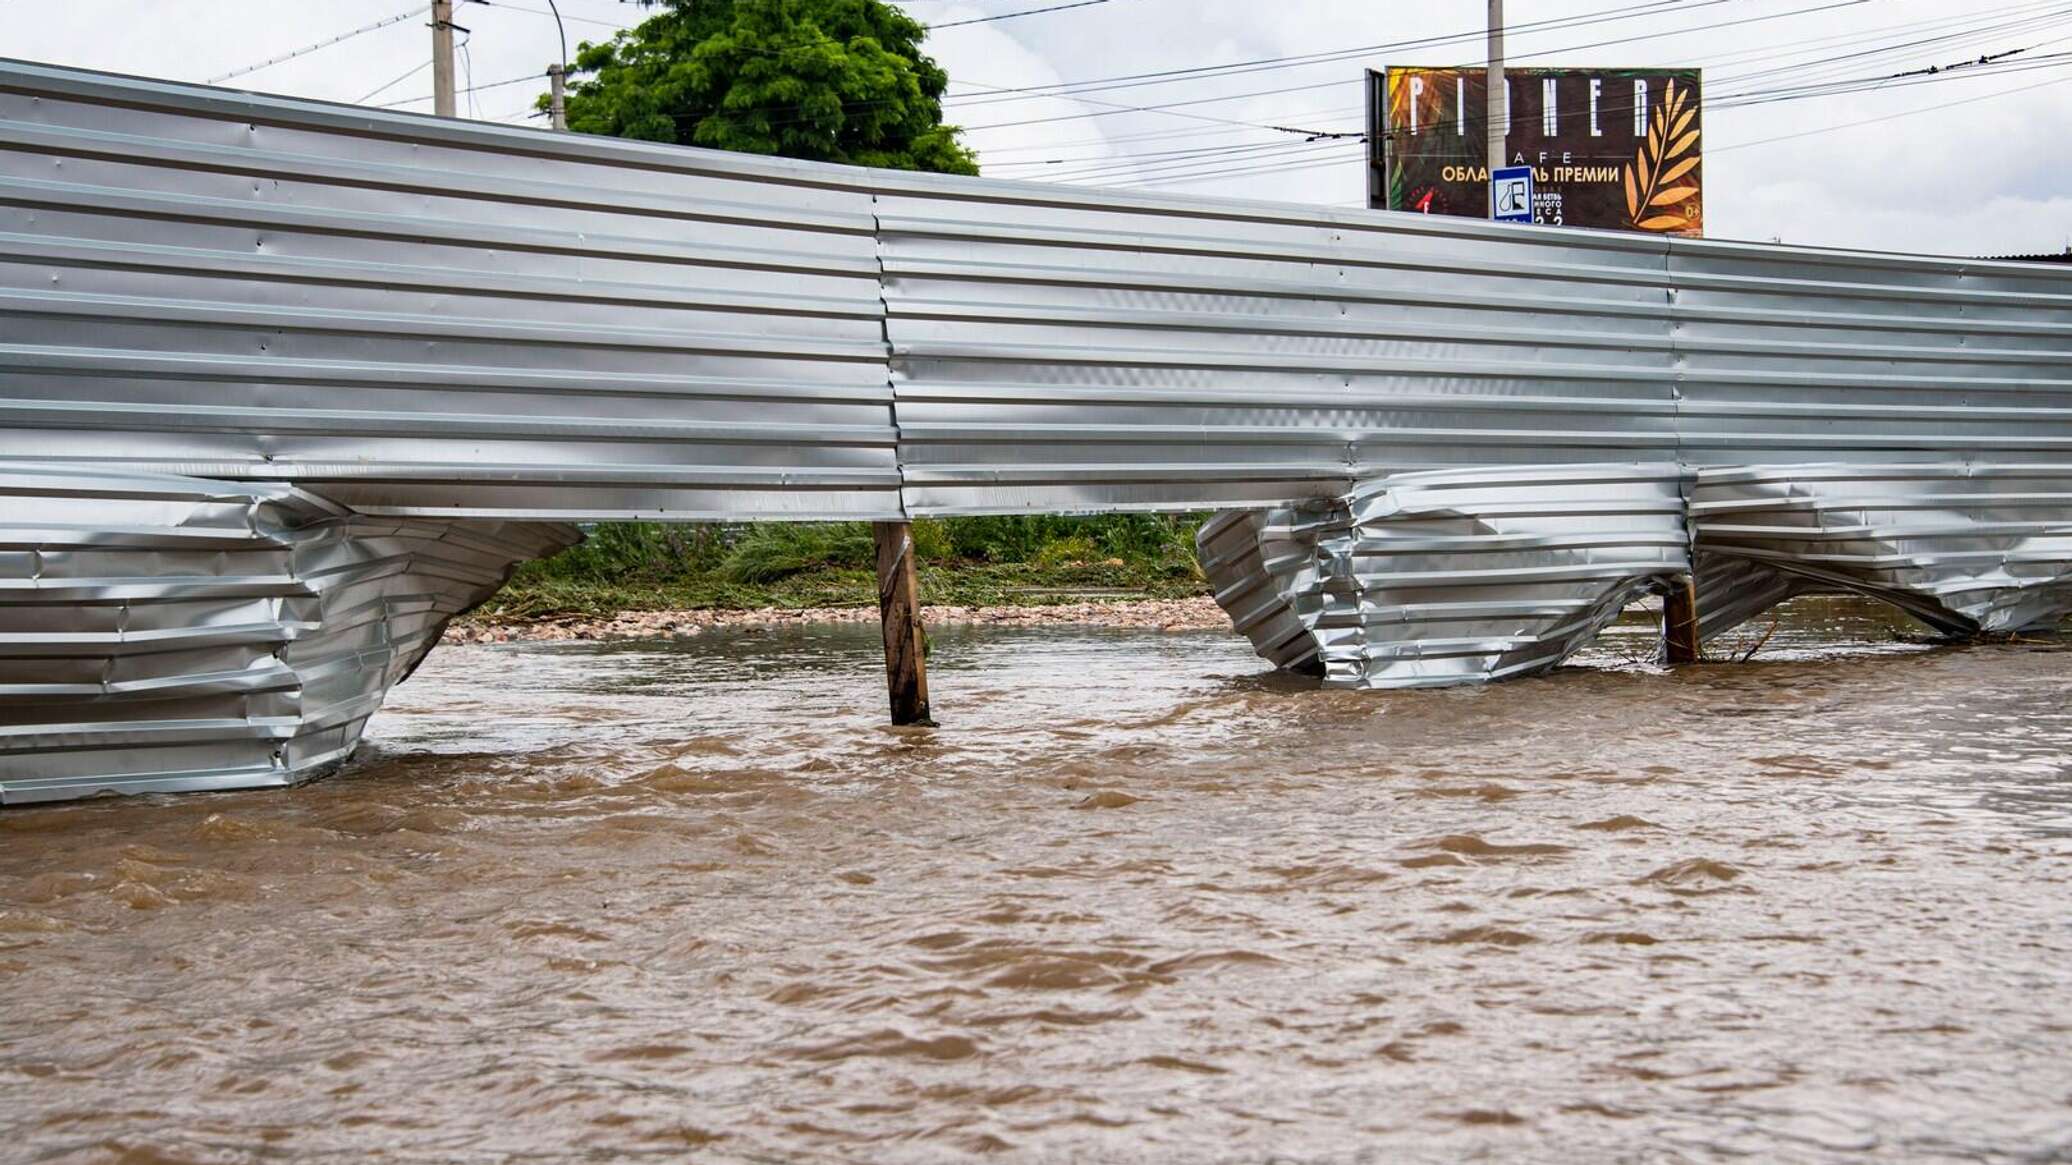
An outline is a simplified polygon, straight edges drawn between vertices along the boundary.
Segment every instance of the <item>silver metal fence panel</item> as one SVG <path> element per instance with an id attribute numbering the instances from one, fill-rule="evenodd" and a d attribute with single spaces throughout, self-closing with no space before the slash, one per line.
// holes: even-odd
<path id="1" fill-rule="evenodd" d="M 2056 464 L 2066 452 L 2072 279 L 2050 268 L 1861 255 L 878 172 L 455 122 L 0 62 L 0 455 L 297 482 L 368 513 L 559 517 L 890 517 L 911 514 L 1264 506 L 1346 493 L 1354 481 L 1421 469 L 1663 459 L 1710 465 L 1819 462 Z"/>
<path id="2" fill-rule="evenodd" d="M 1675 287 L 1682 460 L 1697 471 L 1691 518 L 1701 559 L 1701 616 L 1708 635 L 1759 611 L 1765 599 L 1808 590 L 1851 590 L 1885 599 L 1948 632 L 2005 631 L 2057 620 L 2072 600 L 2072 273 L 2040 265 L 1847 253 L 1680 240 L 1671 246 L 1670 274 Z"/>
<path id="3" fill-rule="evenodd" d="M 1671 456 L 1674 447 L 1671 330 L 1662 240 L 1630 235 L 1509 231 L 1474 222 L 881 174 L 878 213 L 908 507 L 913 514 L 1255 505 L 1344 492 L 1355 479 L 1425 467 Z"/>
<path id="4" fill-rule="evenodd" d="M 298 483 L 366 513 L 540 517 L 896 517 L 898 474 L 869 198 L 854 170 L 415 117 L 4 62 L 0 83 L 0 456 Z"/>
<path id="5" fill-rule="evenodd" d="M 2072 272 L 2041 265 L 1850 253 L 1678 239 L 1671 246 L 1669 273 L 1674 289 L 1681 445 L 1691 465 L 1754 465 L 1845 461 L 1869 464 L 2064 464 L 2072 454 Z"/>
<path id="6" fill-rule="evenodd" d="M 493 594 L 515 564 L 573 543 L 574 528 L 548 524 L 368 517 L 278 483 L 230 482 L 18 462 L 0 466 L 0 803 L 64 799 L 110 792 L 182 791 L 288 784 L 322 774 L 346 758 L 384 695 L 432 649 L 448 619 Z"/>

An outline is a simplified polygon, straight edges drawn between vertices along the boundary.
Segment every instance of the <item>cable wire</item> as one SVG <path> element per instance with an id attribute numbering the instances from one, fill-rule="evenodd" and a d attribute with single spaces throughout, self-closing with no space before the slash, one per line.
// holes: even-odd
<path id="1" fill-rule="evenodd" d="M 1174 81 L 1327 63 L 1389 51 L 1410 51 L 1481 40 L 1487 34 L 1484 28 L 1318 52 L 1244 60 L 1211 65 L 1136 73 L 1011 88 L 988 87 L 987 98 L 999 94 L 1015 94 L 1025 98 L 1060 95 L 1072 91 L 1097 91 L 1110 88 L 1133 87 L 1121 83 L 1166 84 Z M 1645 0 L 1641 3 L 1572 16 L 1510 25 L 1505 32 L 1511 37 L 1620 19 L 1666 14 L 1675 0 Z M 993 100 L 964 102 L 961 95 L 946 99 L 955 104 L 992 104 Z M 1694 7 L 1708 7 L 1732 0 L 1698 0 Z"/>
<path id="2" fill-rule="evenodd" d="M 2060 77 L 2051 80 L 1954 101 L 1925 106 L 1877 117 L 1773 137 L 1709 148 L 1708 153 L 1717 154 L 1802 138 L 1901 119 L 1925 113 L 1977 103 L 2072 81 L 2072 77 Z"/>
<path id="3" fill-rule="evenodd" d="M 1967 79 L 1986 73 L 2023 72 L 2072 66 L 2072 53 L 2058 53 L 2023 61 L 1972 63 L 1972 69 L 1950 69 L 1868 77 L 1817 87 L 1790 87 L 1769 91 L 1752 91 L 1716 105 L 1708 101 L 1708 110 L 1742 108 L 1884 88 L 1896 79 L 1900 87 Z M 1140 166 L 1126 159 L 1080 171 L 1040 176 L 1072 185 L 1073 180 L 1111 176 L 1130 169 L 1152 176 L 1148 180 L 1110 183 L 1086 183 L 1093 185 L 1150 185 L 1177 178 L 1227 177 L 1271 172 L 1279 168 L 1279 163 L 1255 164 L 1264 155 L 1276 153 L 1269 144 L 1206 148 L 1196 157 Z M 1944 104 L 1951 107 L 2012 93 L 2062 83 L 2072 78 L 2057 78 L 2036 84 Z M 1829 131 L 1820 130 L 1709 150 L 1714 153 Z M 1924 109 L 1883 116 L 1829 128 L 1839 129 L 1909 116 Z M 1237 161 L 1242 165 L 1199 168 L 1220 152 L 1216 161 Z"/>
<path id="4" fill-rule="evenodd" d="M 1673 29 L 1543 51 L 1548 52 L 1573 52 L 1670 36 L 1677 36 L 1860 5 L 1870 0 L 1830 0 L 1826 2 L 1779 13 L 1772 13 L 1697 26 Z M 1170 107 L 1315 89 L 1349 83 L 1345 80 L 1208 99 L 1134 106 L 1115 105 L 1111 111 L 1062 115 L 965 127 L 966 132 L 971 132 L 1108 116 L 1127 111 L 1161 112 Z M 1088 101 L 1074 94 L 1038 94 L 1063 99 Z M 1287 132 L 1305 132 L 1274 126 Z M 1709 4 L 1717 0 L 1701 0 Z"/>
<path id="5" fill-rule="evenodd" d="M 1713 67 L 1767 57 L 1773 59 L 1818 53 L 1835 44 L 1859 46 L 1852 51 L 1705 80 L 1708 89 L 1789 73 L 1809 80 L 1869 56 L 1910 56 L 1910 50 L 1982 41 L 1985 37 L 2024 28 L 2063 25 L 2072 8 L 2058 0 L 2046 0 L 1994 11 L 1987 23 L 1977 23 L 1978 12 L 1884 26 L 1865 33 L 1855 31 L 1798 42 L 1798 46 L 1779 53 L 1772 45 L 1678 63 L 1675 67 Z M 1135 142 L 1227 137 L 1249 131 L 1211 126 L 1203 128 L 1161 130 L 1125 135 L 1109 135 L 1032 145 L 991 147 L 981 151 L 985 158 Z M 1116 159 L 1111 149 L 1099 153 L 1021 161 L 991 162 L 986 169 L 1027 167 Z M 1287 115 L 1281 120 L 1305 123 L 1362 113 L 1363 104 Z M 1865 38 L 1894 36 L 1915 38 L 1863 48 Z M 1933 29 L 1938 35 L 1917 38 L 1915 33 Z M 1617 108 L 1630 113 L 1631 101 Z M 1474 117 L 1479 127 L 1485 119 Z M 1954 25 L 1966 26 L 1943 32 Z M 1521 54 L 1527 58 L 1544 54 Z"/>
<path id="6" fill-rule="evenodd" d="M 429 9 L 420 3 L 408 10 L 350 31 L 261 62 L 209 78 L 205 83 L 212 85 L 243 76 L 280 64 L 420 15 Z"/>
<path id="7" fill-rule="evenodd" d="M 1072 2 L 956 21 L 933 24 L 922 25 L 930 31 L 985 23 L 1108 3 L 1111 0 L 1072 0 Z"/>
<path id="8" fill-rule="evenodd" d="M 432 62 L 428 59 L 357 99 L 353 104 L 364 104 L 373 98 L 431 67 Z"/>

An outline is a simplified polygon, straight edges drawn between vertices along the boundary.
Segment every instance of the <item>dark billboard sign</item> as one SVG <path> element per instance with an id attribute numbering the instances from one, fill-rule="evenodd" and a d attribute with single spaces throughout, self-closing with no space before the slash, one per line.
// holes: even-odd
<path id="1" fill-rule="evenodd" d="M 1504 164 L 1533 167 L 1533 222 L 1702 236 L 1701 71 L 1694 69 L 1591 69 L 1522 67 L 1505 69 L 1509 120 Z M 1393 67 L 1369 74 L 1369 207 L 1484 218 L 1490 216 L 1486 142 L 1486 72 L 1480 67 Z"/>

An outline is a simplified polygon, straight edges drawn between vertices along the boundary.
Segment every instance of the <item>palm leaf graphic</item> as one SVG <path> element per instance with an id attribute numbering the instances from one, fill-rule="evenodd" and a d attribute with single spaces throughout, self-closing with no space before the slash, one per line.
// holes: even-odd
<path id="1" fill-rule="evenodd" d="M 1692 156 L 1674 164 L 1661 174 L 1660 180 L 1664 182 L 1670 182 L 1682 177 L 1697 165 L 1700 160 L 1698 156 Z"/>
<path id="2" fill-rule="evenodd" d="M 1700 156 L 1692 152 L 1700 137 L 1700 131 L 1687 128 L 1698 113 L 1695 105 L 1685 109 L 1689 89 L 1679 90 L 1672 79 L 1666 90 L 1663 103 L 1658 107 L 1632 165 L 1624 169 L 1623 182 L 1629 222 L 1640 230 L 1665 231 L 1689 228 L 1692 220 L 1680 210 L 1700 190 L 1697 181 L 1687 178 L 1699 164 Z"/>

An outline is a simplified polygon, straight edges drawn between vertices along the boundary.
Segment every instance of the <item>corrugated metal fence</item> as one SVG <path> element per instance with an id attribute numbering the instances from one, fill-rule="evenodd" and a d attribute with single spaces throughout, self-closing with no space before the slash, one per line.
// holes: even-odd
<path id="1" fill-rule="evenodd" d="M 870 198 L 845 172 L 723 155 L 394 115 L 14 64 L 0 69 L 0 455 L 212 477 L 291 481 L 367 513 L 553 517 L 893 516 L 900 506 Z"/>
<path id="2" fill-rule="evenodd" d="M 1672 460 L 1696 467 L 1787 463 L 2064 465 L 2072 435 L 2072 274 L 2057 267 L 1826 252 L 878 172 L 456 122 L 19 64 L 0 67 L 0 455 L 222 478 L 288 480 L 366 512 L 514 517 L 798 518 L 1261 505 L 1345 492 L 1356 479 L 1449 466 Z"/>
<path id="3" fill-rule="evenodd" d="M 1206 530 L 1204 561 L 1234 619 L 1268 657 L 1355 687 L 1489 679 L 1552 666 L 1658 575 L 1695 568 L 1707 634 L 1795 592 L 1848 588 L 1890 599 L 1946 630 L 2021 630 L 2072 610 L 2072 270 L 2054 266 L 1850 254 L 878 172 L 489 126 L 0 61 L 0 801 L 298 781 L 343 759 L 384 690 L 428 651 L 447 618 L 494 590 L 513 562 L 564 545 L 573 531 L 492 520 L 889 518 L 950 513 L 1235 508 Z"/>

